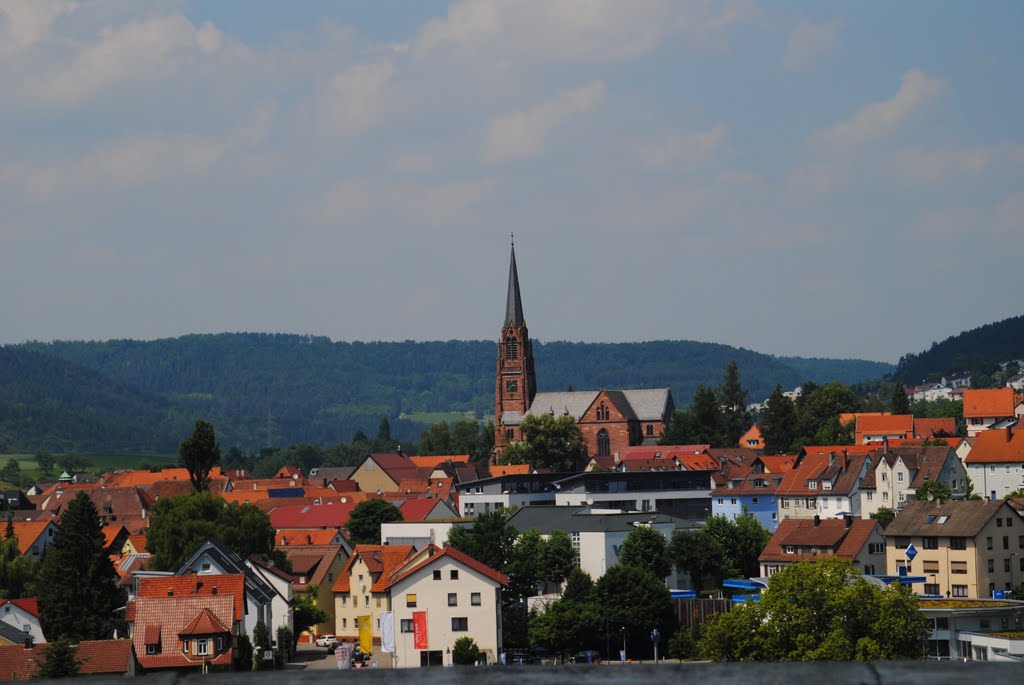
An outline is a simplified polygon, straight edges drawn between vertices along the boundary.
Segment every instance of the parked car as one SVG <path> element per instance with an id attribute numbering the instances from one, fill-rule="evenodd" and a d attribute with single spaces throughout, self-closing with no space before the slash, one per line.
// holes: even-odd
<path id="1" fill-rule="evenodd" d="M 506 653 L 506 663 L 510 665 L 527 665 L 536 663 L 536 658 L 528 652 L 522 651 L 515 651 Z"/>
<path id="2" fill-rule="evenodd" d="M 325 634 L 317 637 L 315 644 L 321 647 L 327 647 L 332 644 L 337 642 L 337 639 L 335 635 Z"/>
<path id="3" fill-rule="evenodd" d="M 569 660 L 572 663 L 599 663 L 603 660 L 600 652 L 596 650 L 583 650 L 571 656 Z"/>

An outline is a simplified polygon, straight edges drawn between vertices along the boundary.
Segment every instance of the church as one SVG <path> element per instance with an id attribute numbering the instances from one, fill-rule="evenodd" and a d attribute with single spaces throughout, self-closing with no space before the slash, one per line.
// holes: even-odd
<path id="1" fill-rule="evenodd" d="M 513 243 L 509 271 L 505 318 L 498 344 L 495 395 L 495 458 L 511 441 L 522 440 L 520 425 L 526 416 L 550 413 L 558 416 L 569 415 L 574 418 L 586 441 L 586 457 L 609 456 L 631 446 L 656 444 L 672 416 L 674 405 L 669 388 L 642 390 L 601 390 L 556 392 L 538 392 L 531 343 L 523 311 Z"/>

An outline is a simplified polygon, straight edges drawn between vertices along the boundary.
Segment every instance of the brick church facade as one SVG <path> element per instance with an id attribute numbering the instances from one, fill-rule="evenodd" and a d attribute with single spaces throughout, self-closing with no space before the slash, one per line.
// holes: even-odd
<path id="1" fill-rule="evenodd" d="M 673 400 L 669 388 L 646 390 L 607 390 L 552 392 L 538 392 L 531 343 L 523 311 L 513 244 L 510 263 L 505 318 L 498 345 L 495 393 L 495 458 L 510 442 L 522 440 L 521 423 L 526 416 L 548 414 L 573 416 L 586 441 L 586 457 L 612 455 L 630 446 L 655 444 L 663 433 L 674 411 Z"/>

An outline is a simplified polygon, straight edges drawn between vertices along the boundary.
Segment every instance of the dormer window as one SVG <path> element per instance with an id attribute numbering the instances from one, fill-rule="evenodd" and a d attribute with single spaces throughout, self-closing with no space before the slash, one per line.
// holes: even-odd
<path id="1" fill-rule="evenodd" d="M 830 481 L 824 481 L 822 484 L 822 489 L 825 490 L 830 490 L 832 485 Z"/>
<path id="2" fill-rule="evenodd" d="M 812 490 L 816 490 L 817 488 L 817 482 L 815 481 L 808 481 L 807 485 L 808 489 Z"/>

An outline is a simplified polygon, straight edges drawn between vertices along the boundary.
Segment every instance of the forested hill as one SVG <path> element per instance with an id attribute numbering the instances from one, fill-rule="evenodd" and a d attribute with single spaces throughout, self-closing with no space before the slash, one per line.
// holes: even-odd
<path id="1" fill-rule="evenodd" d="M 908 354 L 900 359 L 895 374 L 896 379 L 908 384 L 917 384 L 926 379 L 937 379 L 943 375 L 969 371 L 974 376 L 991 375 L 1001 362 L 1024 359 L 1024 315 L 981 326 L 948 338 L 940 343 L 933 343 L 930 349 L 917 354 Z M 987 383 L 974 381 L 975 386 L 983 386 Z"/>
<path id="2" fill-rule="evenodd" d="M 333 342 L 325 337 L 246 333 L 189 336 L 151 341 L 130 341 L 29 343 L 3 348 L 0 388 L 4 403 L 21 396 L 17 413 L 0 413 L 0 439 L 25 449 L 136 450 L 141 427 L 149 427 L 147 450 L 173 452 L 190 429 L 191 418 L 201 416 L 214 422 L 221 444 L 251 450 L 264 446 L 312 442 L 327 445 L 350 440 L 357 429 L 372 433 L 384 415 L 392 421 L 392 434 L 401 439 L 417 438 L 423 426 L 396 420 L 400 415 L 418 412 L 468 412 L 485 419 L 493 412 L 496 343 L 488 341 L 403 342 Z M 671 387 L 678 406 L 686 406 L 698 384 L 719 385 L 726 362 L 736 359 L 751 402 L 765 399 L 777 383 L 788 389 L 808 380 L 854 383 L 879 377 L 892 371 L 891 365 L 862 361 L 782 359 L 726 345 L 681 341 L 608 344 L 554 342 L 533 344 L 540 390 L 654 387 Z M 82 424 L 82 413 L 93 418 Z"/>

